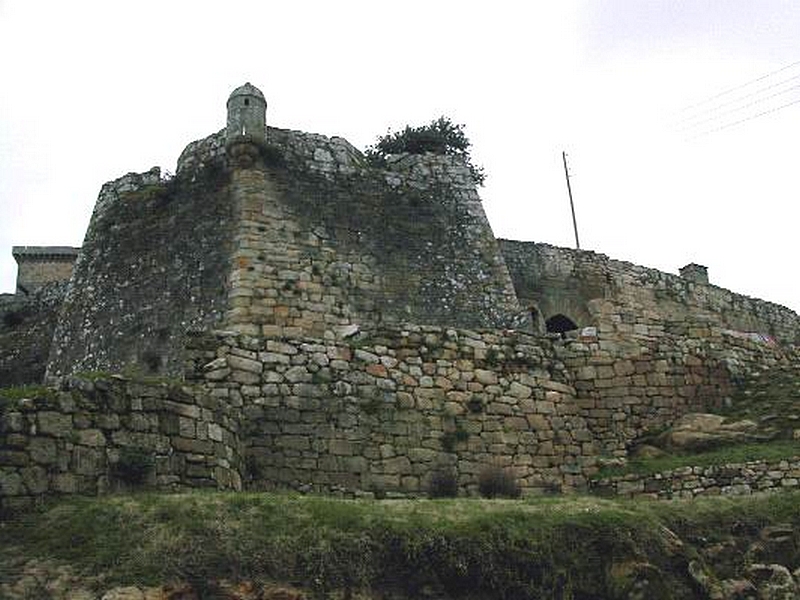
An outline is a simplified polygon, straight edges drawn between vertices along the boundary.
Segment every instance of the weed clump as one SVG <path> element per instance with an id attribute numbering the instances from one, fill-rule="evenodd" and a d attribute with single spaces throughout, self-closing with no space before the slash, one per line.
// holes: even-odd
<path id="1" fill-rule="evenodd" d="M 125 447 L 120 450 L 119 460 L 111 465 L 111 475 L 116 480 L 129 485 L 140 485 L 144 484 L 154 464 L 154 460 L 152 452 L 140 447 Z"/>
<path id="2" fill-rule="evenodd" d="M 489 498 L 519 498 L 521 495 L 521 487 L 512 472 L 497 466 L 487 466 L 482 469 L 478 476 L 478 490 L 482 497 Z"/>
<path id="3" fill-rule="evenodd" d="M 430 477 L 429 488 L 428 493 L 430 498 L 455 498 L 458 494 L 458 484 L 457 477 L 454 471 L 449 469 L 441 469 L 433 472 Z"/>

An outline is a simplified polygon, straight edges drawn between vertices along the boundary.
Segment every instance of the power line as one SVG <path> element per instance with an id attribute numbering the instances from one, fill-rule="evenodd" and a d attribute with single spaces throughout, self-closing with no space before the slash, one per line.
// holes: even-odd
<path id="1" fill-rule="evenodd" d="M 788 65 L 744 83 L 725 90 L 701 101 L 690 105 L 676 111 L 677 113 L 685 112 L 694 108 L 708 103 L 720 97 L 724 96 L 737 90 L 748 86 L 768 78 L 778 73 L 782 72 L 800 64 L 799 60 Z"/>
<path id="2" fill-rule="evenodd" d="M 780 86 L 795 80 L 800 79 L 800 74 L 799 74 L 777 83 L 766 86 L 755 91 L 732 100 L 721 103 L 721 104 L 704 109 L 692 115 L 688 115 L 676 123 L 677 125 L 700 118 L 707 114 L 716 112 L 723 108 L 740 102 L 752 97 L 757 96 L 761 93 Z M 796 86 L 788 89 L 795 89 Z"/>
<path id="3" fill-rule="evenodd" d="M 689 124 L 689 125 L 680 129 L 680 131 L 688 131 L 699 127 L 706 123 L 720 119 L 726 116 L 743 110 L 750 107 L 782 95 L 796 89 L 800 89 L 800 85 L 795 85 L 787 89 L 753 101 L 741 106 L 736 107 L 730 110 L 724 111 L 717 115 L 712 114 L 712 115 L 698 122 Z"/>
<path id="4" fill-rule="evenodd" d="M 699 134 L 688 139 L 696 139 L 740 124 L 769 114 L 774 113 L 791 106 L 800 103 L 800 98 L 783 105 L 751 116 L 722 126 Z"/>

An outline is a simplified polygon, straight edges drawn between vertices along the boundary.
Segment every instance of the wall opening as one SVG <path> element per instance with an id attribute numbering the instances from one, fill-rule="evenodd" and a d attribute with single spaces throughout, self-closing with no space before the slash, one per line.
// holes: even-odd
<path id="1" fill-rule="evenodd" d="M 578 329 L 578 325 L 570 318 L 562 314 L 557 314 L 547 319 L 545 322 L 547 332 L 552 333 L 563 333 Z"/>
<path id="2" fill-rule="evenodd" d="M 244 104 L 245 106 L 249 106 L 249 99 L 247 98 L 244 99 Z"/>

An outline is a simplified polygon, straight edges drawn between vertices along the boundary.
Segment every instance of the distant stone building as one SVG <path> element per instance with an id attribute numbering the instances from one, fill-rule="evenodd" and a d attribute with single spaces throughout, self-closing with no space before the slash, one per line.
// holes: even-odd
<path id="1" fill-rule="evenodd" d="M 29 295 L 35 292 L 44 285 L 51 283 L 59 283 L 68 281 L 71 277 L 74 264 L 80 249 L 72 247 L 50 246 L 14 246 L 11 251 L 18 265 L 18 272 L 16 284 L 16 294 Z"/>

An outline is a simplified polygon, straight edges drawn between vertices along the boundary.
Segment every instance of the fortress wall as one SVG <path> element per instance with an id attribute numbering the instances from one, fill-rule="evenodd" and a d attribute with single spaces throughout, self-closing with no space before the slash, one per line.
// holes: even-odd
<path id="1" fill-rule="evenodd" d="M 70 379 L 62 390 L 32 390 L 13 399 L 0 397 L 0 510 L 20 508 L 47 496 L 66 494 L 99 494 L 134 486 L 171 490 L 198 487 L 242 489 L 239 474 L 241 464 L 238 433 L 241 411 L 225 402 L 176 385 L 135 383 L 117 377 L 94 381 Z"/>
<path id="2" fill-rule="evenodd" d="M 125 484 L 117 464 L 132 449 L 154 459 L 146 474 L 146 485 L 171 489 L 202 486 L 263 489 L 288 488 L 349 494 L 418 495 L 427 493 L 433 473 L 454 472 L 463 493 L 475 493 L 478 472 L 489 465 L 511 469 L 527 493 L 564 489 L 585 489 L 601 457 L 624 456 L 635 438 L 690 411 L 721 405 L 738 379 L 774 366 L 797 365 L 797 352 L 712 329 L 707 337 L 692 339 L 669 335 L 605 339 L 601 337 L 564 338 L 513 331 L 476 331 L 425 326 L 384 327 L 340 341 L 316 338 L 256 337 L 234 332 L 190 333 L 185 357 L 188 386 L 139 383 L 116 376 L 94 382 L 68 376 L 60 389 L 8 389 L 0 401 L 0 506 L 7 508 L 24 505 L 44 495 L 67 493 L 97 494 Z"/>
<path id="3" fill-rule="evenodd" d="M 674 275 L 620 261 L 612 260 L 605 255 L 535 243 L 500 240 L 499 244 L 509 268 L 521 303 L 525 306 L 536 306 L 545 318 L 560 313 L 570 317 L 580 326 L 598 326 L 602 332 L 615 332 L 625 336 L 645 330 L 650 337 L 661 333 L 695 337 L 711 326 L 768 335 L 785 344 L 800 344 L 800 317 L 792 311 L 779 305 L 737 294 L 715 286 L 696 282 Z"/>
<path id="4" fill-rule="evenodd" d="M 779 348 L 717 333 L 704 340 L 663 336 L 646 343 L 642 338 L 610 341 L 599 338 L 569 339 L 510 331 L 475 331 L 427 327 L 382 328 L 347 341 L 250 337 L 221 332 L 216 338 L 203 338 L 203 351 L 191 353 L 190 376 L 204 382 L 208 392 L 244 406 L 243 439 L 249 469 L 245 485 L 261 488 L 285 487 L 306 490 L 412 495 L 426 493 L 432 473 L 453 469 L 463 490 L 475 490 L 477 473 L 489 464 L 511 468 L 528 492 L 556 487 L 584 488 L 600 456 L 626 456 L 630 444 L 641 435 L 668 424 L 686 413 L 721 406 L 737 381 L 750 370 L 767 368 L 787 359 Z"/>
<path id="5" fill-rule="evenodd" d="M 130 174 L 103 186 L 70 283 L 50 354 L 48 377 L 57 377 L 81 371 L 135 371 L 145 373 L 180 373 L 185 331 L 189 328 L 209 326 L 219 323 L 225 310 L 233 220 L 226 173 L 221 165 L 209 163 L 204 168 L 168 181 L 161 179 L 158 169 L 142 174 Z"/>
<path id="6" fill-rule="evenodd" d="M 424 327 L 402 329 L 383 329 L 352 343 L 308 339 L 268 339 L 220 334 L 217 351 L 209 350 L 215 344 L 204 339 L 202 351 L 196 353 L 192 373 L 206 385 L 208 393 L 244 406 L 242 434 L 246 449 L 249 487 L 272 489 L 278 487 L 331 492 L 412 495 L 426 493 L 432 473 L 453 470 L 462 488 L 475 490 L 478 471 L 489 465 L 511 468 L 526 489 L 583 486 L 585 469 L 590 469 L 597 452 L 578 407 L 564 365 L 555 358 L 548 340 L 516 332 L 494 333 Z"/>
<path id="7" fill-rule="evenodd" d="M 466 166 L 450 156 L 398 156 L 385 171 L 367 167 L 361 154 L 344 140 L 268 127 L 266 168 L 234 169 L 233 195 L 239 215 L 228 318 L 229 324 L 250 334 L 319 336 L 340 325 L 407 321 L 475 327 L 508 325 L 519 312 L 511 281 Z M 212 160 L 223 152 L 219 134 L 189 145 L 179 159 L 179 174 Z"/>
<path id="8" fill-rule="evenodd" d="M 44 377 L 50 345 L 57 321 L 59 311 L 65 292 L 66 284 L 48 284 L 39 288 L 29 296 L 10 295 L 0 302 L 0 388 L 19 385 L 41 383 Z"/>
<path id="9" fill-rule="evenodd" d="M 313 216 L 300 213 L 287 195 L 292 185 L 281 169 L 236 169 L 233 174 L 233 197 L 239 217 L 235 240 L 233 267 L 230 276 L 230 293 L 226 321 L 229 326 L 243 332 L 259 335 L 322 336 L 331 328 L 360 320 L 373 321 L 375 317 L 375 299 L 379 285 L 375 262 L 354 242 L 348 243 L 357 236 L 352 231 L 347 238 L 331 238 L 323 226 L 313 222 Z M 319 201 L 331 201 L 327 194 L 318 194 Z"/>

